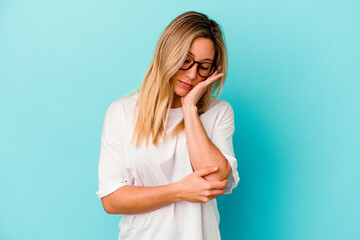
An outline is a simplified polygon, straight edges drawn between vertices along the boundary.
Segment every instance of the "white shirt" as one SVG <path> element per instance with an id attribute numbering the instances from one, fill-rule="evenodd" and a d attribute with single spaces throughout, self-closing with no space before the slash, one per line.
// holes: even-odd
<path id="1" fill-rule="evenodd" d="M 155 147 L 150 143 L 147 149 L 144 143 L 138 150 L 131 142 L 135 122 L 133 113 L 139 92 L 129 96 L 123 97 L 111 104 L 107 111 L 104 122 L 101 143 L 98 174 L 99 180 L 99 189 L 96 194 L 100 198 L 108 195 L 124 185 L 130 185 L 146 187 L 165 185 L 179 181 L 193 172 L 187 149 L 185 132 L 181 133 L 178 137 L 171 137 L 170 133 L 183 117 L 182 108 L 171 109 L 166 129 L 167 137 Z M 150 212 L 139 214 L 124 214 L 119 223 L 120 232 L 119 239 L 124 240 L 216 240 L 220 239 L 219 224 L 219 216 L 216 199 L 203 204 L 184 201 L 179 201 Z M 232 140 L 234 129 L 234 114 L 230 104 L 223 100 L 213 99 L 207 111 L 199 117 L 208 136 L 229 162 L 232 168 L 232 172 L 229 177 L 229 182 L 225 190 L 225 194 L 231 193 L 232 189 L 237 186 L 239 179 L 236 159 L 234 155 Z"/>

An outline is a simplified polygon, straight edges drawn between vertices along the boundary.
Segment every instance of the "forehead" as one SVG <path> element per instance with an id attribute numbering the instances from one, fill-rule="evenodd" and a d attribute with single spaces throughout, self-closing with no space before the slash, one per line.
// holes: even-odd
<path id="1" fill-rule="evenodd" d="M 214 59 L 215 55 L 215 46 L 212 40 L 210 39 L 199 37 L 200 38 L 196 38 L 192 43 L 189 50 L 189 54 L 196 60 L 199 61 L 204 60 L 208 60 L 212 61 Z"/>

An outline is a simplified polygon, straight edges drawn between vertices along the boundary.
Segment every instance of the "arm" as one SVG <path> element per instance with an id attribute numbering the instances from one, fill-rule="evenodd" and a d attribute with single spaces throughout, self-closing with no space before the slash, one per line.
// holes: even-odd
<path id="1" fill-rule="evenodd" d="M 231 167 L 229 163 L 217 147 L 211 142 L 206 133 L 198 115 L 196 105 L 199 100 L 206 90 L 208 86 L 218 79 L 224 76 L 224 74 L 218 72 L 221 68 L 219 65 L 219 70 L 214 73 L 213 75 L 202 82 L 198 83 L 186 96 L 181 98 L 182 107 L 184 116 L 186 138 L 190 160 L 193 168 L 195 170 L 209 166 L 218 166 L 219 170 L 218 172 L 211 174 L 205 177 L 206 180 L 222 180 L 227 178 L 231 172 Z"/>
<path id="2" fill-rule="evenodd" d="M 215 172 L 219 169 L 211 167 L 198 170 L 190 174 L 180 181 L 178 182 L 162 186 L 152 187 L 145 187 L 131 186 L 127 185 L 119 188 L 109 195 L 105 196 L 101 200 L 105 211 L 110 214 L 134 214 L 143 213 L 155 210 L 175 202 L 183 200 L 193 202 L 204 203 L 224 193 L 224 190 L 228 181 L 226 178 L 224 181 L 207 181 L 202 177 Z"/>
<path id="3" fill-rule="evenodd" d="M 193 105 L 184 105 L 183 107 L 185 126 L 185 130 L 186 138 L 190 160 L 194 169 L 195 170 L 203 168 L 207 166 L 218 166 L 219 171 L 205 177 L 205 179 L 210 180 L 222 180 L 226 179 L 229 175 L 231 171 L 231 167 L 229 163 L 225 158 L 218 148 L 214 145 L 208 137 L 198 115 L 197 111 L 197 107 Z"/>
<path id="4" fill-rule="evenodd" d="M 105 211 L 110 214 L 135 214 L 147 212 L 157 209 L 177 201 L 179 201 L 179 199 L 176 188 L 177 187 L 173 184 L 163 186 L 155 187 L 140 187 L 127 185 L 120 188 L 115 191 L 109 195 L 102 198 L 101 200 Z"/>

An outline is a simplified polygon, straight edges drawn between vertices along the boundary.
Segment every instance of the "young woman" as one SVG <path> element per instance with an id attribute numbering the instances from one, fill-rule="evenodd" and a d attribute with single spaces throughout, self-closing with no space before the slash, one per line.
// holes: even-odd
<path id="1" fill-rule="evenodd" d="M 181 240 L 220 239 L 219 226 L 219 215 L 215 198 L 225 193 L 230 193 L 239 181 L 236 159 L 234 155 L 232 140 L 234 129 L 234 117 L 232 108 L 228 103 L 217 98 L 221 91 L 226 76 L 227 58 L 225 44 L 218 24 L 203 14 L 194 11 L 184 13 L 173 20 L 163 32 L 157 44 L 153 59 L 145 75 L 139 91 L 131 95 L 123 97 L 111 104 L 107 111 L 104 122 L 99 163 L 99 190 L 96 195 L 101 199 L 105 211 L 110 214 L 124 214 L 119 224 L 120 230 L 119 239 L 147 239 L 151 240 L 162 239 Z M 213 96 L 217 89 L 217 96 Z"/>

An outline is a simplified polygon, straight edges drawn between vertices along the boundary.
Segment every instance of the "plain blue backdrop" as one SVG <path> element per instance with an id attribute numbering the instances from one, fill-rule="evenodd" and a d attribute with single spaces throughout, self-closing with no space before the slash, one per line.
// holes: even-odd
<path id="1" fill-rule="evenodd" d="M 18 1 L 1 0 L 0 5 L 0 168 L 0 239 L 8 240 L 21 239 L 117 239 L 119 215 L 106 215 L 96 194 L 97 188 L 97 172 L 101 133 L 106 110 L 110 104 L 139 85 L 152 57 L 156 43 L 162 31 L 173 18 L 188 10 L 200 11 L 215 19 L 223 28 L 229 51 L 229 74 L 221 97 L 234 107 L 236 125 L 234 144 L 240 178 L 239 186 L 231 194 L 218 198 L 221 221 L 220 226 L 223 239 L 266 240 L 360 240 L 360 104 L 360 1 L 261 0 L 231 1 L 146 1 L 90 0 L 86 1 L 46 0 Z"/>

